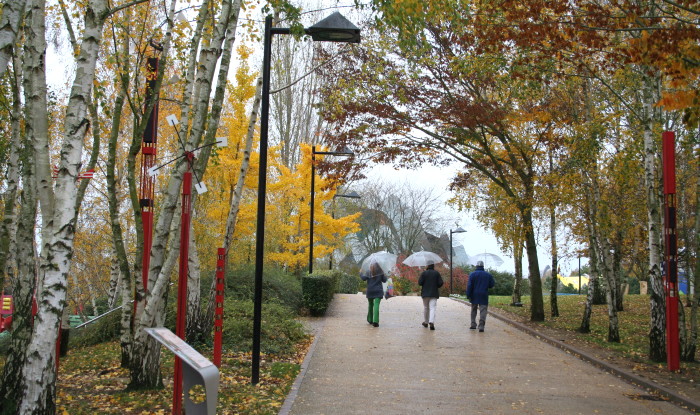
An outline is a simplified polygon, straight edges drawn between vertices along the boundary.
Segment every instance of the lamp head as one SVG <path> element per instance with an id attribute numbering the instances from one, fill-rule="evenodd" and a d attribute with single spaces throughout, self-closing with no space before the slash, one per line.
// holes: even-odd
<path id="1" fill-rule="evenodd" d="M 338 12 L 334 13 L 309 28 L 305 29 L 306 34 L 310 35 L 314 41 L 325 41 L 351 43 L 360 43 L 360 29 L 357 27 Z"/>

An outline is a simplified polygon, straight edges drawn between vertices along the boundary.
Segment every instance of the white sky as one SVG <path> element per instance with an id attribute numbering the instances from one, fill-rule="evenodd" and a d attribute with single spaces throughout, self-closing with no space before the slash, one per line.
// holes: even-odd
<path id="1" fill-rule="evenodd" d="M 444 204 L 443 214 L 448 218 L 448 223 L 452 229 L 456 229 L 455 223 L 469 232 L 453 234 L 453 242 L 454 246 L 462 245 L 470 256 L 485 252 L 498 255 L 504 260 L 503 264 L 495 269 L 503 271 L 514 272 L 514 262 L 513 257 L 502 252 L 493 233 L 482 228 L 469 212 L 460 212 L 445 203 L 452 195 L 448 188 L 451 179 L 457 170 L 456 166 L 443 167 L 425 166 L 415 170 L 402 169 L 398 170 L 388 165 L 380 165 L 367 170 L 366 174 L 370 180 L 380 178 L 387 180 L 394 180 L 398 183 L 408 182 L 418 188 L 433 188 Z M 549 248 L 549 242 L 541 239 L 538 242 L 538 258 L 541 272 L 547 265 L 551 265 L 551 256 Z M 570 259 L 560 259 L 561 275 L 567 275 L 574 270 L 578 269 L 578 261 L 575 257 Z M 523 264 L 525 277 L 527 277 L 527 259 L 524 255 Z M 587 258 L 581 258 L 581 266 L 587 264 Z"/>

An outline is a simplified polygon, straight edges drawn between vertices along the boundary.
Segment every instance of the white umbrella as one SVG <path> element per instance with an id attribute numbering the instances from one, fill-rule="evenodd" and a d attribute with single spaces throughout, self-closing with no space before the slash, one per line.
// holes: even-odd
<path id="1" fill-rule="evenodd" d="M 412 254 L 403 261 L 403 263 L 409 266 L 422 267 L 432 264 L 436 264 L 442 262 L 443 260 L 440 256 L 432 252 L 426 251 L 420 251 Z"/>
<path id="2" fill-rule="evenodd" d="M 371 254 L 364 259 L 361 265 L 360 270 L 361 274 L 369 274 L 372 264 L 374 263 L 378 264 L 384 274 L 387 275 L 391 273 L 395 267 L 397 258 L 397 255 L 390 253 L 386 251 L 380 251 Z"/>
<path id="3" fill-rule="evenodd" d="M 503 259 L 497 255 L 489 253 L 483 253 L 472 256 L 469 256 L 469 263 L 472 265 L 476 265 L 478 261 L 482 261 L 485 268 L 491 268 L 500 266 L 504 263 Z"/>

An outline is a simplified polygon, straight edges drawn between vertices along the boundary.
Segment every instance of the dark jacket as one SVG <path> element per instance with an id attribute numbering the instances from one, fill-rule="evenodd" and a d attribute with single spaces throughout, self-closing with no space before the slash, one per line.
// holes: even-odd
<path id="1" fill-rule="evenodd" d="M 422 272 L 419 278 L 418 283 L 422 288 L 421 293 L 421 297 L 439 298 L 439 288 L 443 286 L 444 282 L 439 272 L 435 271 L 432 266 L 428 266 L 426 270 Z"/>
<path id="2" fill-rule="evenodd" d="M 369 275 L 361 274 L 360 276 L 362 280 L 367 281 L 367 285 L 366 296 L 369 299 L 379 298 L 383 298 L 384 292 L 382 283 L 387 282 L 387 278 L 385 274 L 381 273 L 381 274 L 374 276 L 370 277 Z"/>
<path id="3" fill-rule="evenodd" d="M 469 276 L 466 295 L 472 304 L 477 304 L 488 305 L 488 289 L 495 286 L 495 281 L 492 275 L 484 270 L 484 268 L 477 266 L 475 271 L 472 272 Z"/>

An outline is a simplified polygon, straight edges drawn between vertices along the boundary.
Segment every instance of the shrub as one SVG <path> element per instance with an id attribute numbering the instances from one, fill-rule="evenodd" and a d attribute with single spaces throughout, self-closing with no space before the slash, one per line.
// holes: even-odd
<path id="1" fill-rule="evenodd" d="M 261 351 L 266 354 L 287 355 L 294 353 L 294 345 L 306 337 L 303 327 L 299 322 L 295 320 L 296 314 L 287 307 L 274 301 L 262 303 L 262 315 L 260 339 Z M 225 304 L 225 315 L 223 331 L 223 342 L 225 347 L 238 352 L 248 352 L 252 351 L 254 308 L 253 300 L 244 300 L 226 299 Z"/>
<path id="2" fill-rule="evenodd" d="M 407 278 L 402 276 L 393 276 L 392 280 L 394 284 L 394 289 L 398 294 L 405 295 L 412 291 L 413 282 Z"/>
<path id="3" fill-rule="evenodd" d="M 263 279 L 263 288 L 262 301 L 266 302 L 276 299 L 291 309 L 296 311 L 300 309 L 302 305 L 301 284 L 297 277 L 278 268 L 268 267 L 265 271 Z M 226 297 L 242 300 L 254 300 L 255 274 L 254 265 L 241 265 L 226 271 L 225 283 L 227 288 L 226 293 Z M 202 286 L 203 291 L 208 292 L 210 285 Z"/>
<path id="4" fill-rule="evenodd" d="M 302 296 L 303 306 L 309 309 L 311 314 L 317 316 L 323 315 L 331 302 L 337 282 L 334 274 L 330 272 L 320 272 L 302 277 Z"/>
<path id="5" fill-rule="evenodd" d="M 338 280 L 338 286 L 336 292 L 338 293 L 355 294 L 360 290 L 360 286 L 361 280 L 358 275 L 353 275 L 342 272 L 339 273 Z"/>

